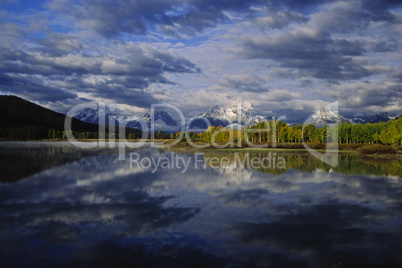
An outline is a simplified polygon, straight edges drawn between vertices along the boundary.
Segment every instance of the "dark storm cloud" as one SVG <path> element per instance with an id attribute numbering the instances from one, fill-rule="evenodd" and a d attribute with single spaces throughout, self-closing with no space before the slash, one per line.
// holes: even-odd
<path id="1" fill-rule="evenodd" d="M 30 99 L 45 103 L 48 102 L 54 102 L 62 100 L 77 98 L 77 94 L 73 92 L 50 86 L 42 83 L 41 79 L 36 79 L 34 78 L 17 75 L 10 76 L 10 75 L 4 73 L 0 73 L 0 89 L 14 94 L 30 97 Z"/>
<path id="2" fill-rule="evenodd" d="M 285 7 L 289 9 L 300 10 L 305 10 L 309 9 L 314 8 L 323 4 L 334 2 L 336 0 L 306 0 L 302 1 L 294 0 L 271 0 L 273 1 L 269 1 L 270 5 L 278 7 Z"/>
<path id="3" fill-rule="evenodd" d="M 302 33 L 294 33 L 272 38 L 264 37 L 259 39 L 243 38 L 241 42 L 244 49 L 244 53 L 250 58 L 271 59 L 279 62 L 281 67 L 291 68 L 295 68 L 307 73 L 317 78 L 332 80 L 347 79 L 356 79 L 368 76 L 372 73 L 355 61 L 351 56 L 357 56 L 363 54 L 364 48 L 357 42 L 353 42 L 345 40 L 335 41 L 326 36 L 312 36 Z"/>
<path id="4" fill-rule="evenodd" d="M 286 11 L 273 12 L 269 9 L 268 15 L 263 17 L 259 17 L 255 19 L 255 22 L 258 27 L 262 29 L 273 28 L 280 29 L 288 25 L 293 22 L 297 22 L 299 23 L 308 21 L 308 18 L 302 14 L 289 11 L 285 10 Z"/>
<path id="5" fill-rule="evenodd" d="M 397 51 L 397 50 L 399 46 L 398 41 L 393 38 L 392 38 L 386 42 L 382 41 L 377 41 L 370 44 L 371 46 L 371 50 L 375 52 L 388 52 Z"/>
<path id="6" fill-rule="evenodd" d="M 183 2 L 178 0 L 160 0 L 150 1 L 146 0 L 132 1 L 114 1 L 110 0 L 102 1 L 92 1 L 82 0 L 78 2 L 54 0 L 47 5 L 51 10 L 68 14 L 78 21 L 81 27 L 90 28 L 102 35 L 107 36 L 115 36 L 121 33 L 139 34 L 142 35 L 148 33 L 150 28 L 155 26 L 167 34 L 183 34 L 193 35 L 202 31 L 206 28 L 212 27 L 229 19 L 224 11 L 251 13 L 249 8 L 256 4 L 262 4 L 265 2 L 258 0 L 250 1 L 238 0 L 232 1 L 222 0 L 218 1 L 214 0 L 196 0 Z"/>
<path id="7" fill-rule="evenodd" d="M 0 40 L 0 44 L 10 43 L 15 41 L 19 42 L 21 38 L 27 34 L 28 32 L 26 29 L 14 23 L 10 22 L 4 21 L 0 19 L 1 23 L 0 28 L 0 33 L 2 37 Z M 1 14 L 4 15 L 4 14 L 5 13 Z"/>
<path id="8" fill-rule="evenodd" d="M 153 83 L 170 84 L 175 84 L 164 76 L 168 73 L 199 73 L 200 69 L 192 62 L 180 56 L 145 46 L 141 47 L 132 43 L 113 41 L 114 49 L 104 49 L 95 53 L 88 53 L 82 49 L 82 45 L 73 36 L 64 34 L 51 34 L 49 38 L 40 39 L 35 47 L 26 50 L 7 47 L 0 51 L 0 91 L 21 95 L 40 102 L 53 102 L 77 97 L 77 92 L 87 92 L 96 97 L 106 98 L 140 107 L 148 107 L 153 103 L 158 103 L 155 97 L 143 91 Z"/>
<path id="9" fill-rule="evenodd" d="M 275 16 L 271 22 L 271 26 L 275 28 L 279 28 L 285 25 L 290 21 L 302 21 L 306 19 L 301 15 L 292 12 L 282 11 L 285 9 L 294 10 L 300 12 L 309 12 L 324 4 L 334 2 L 321 0 L 301 1 L 291 0 L 281 1 L 273 0 L 269 1 L 255 0 L 251 1 L 241 0 L 194 0 L 190 1 L 170 0 L 158 0 L 150 1 L 144 0 L 132 1 L 124 0 L 120 1 L 104 0 L 89 1 L 89 0 L 72 1 L 58 0 L 54 0 L 45 5 L 50 9 L 70 16 L 79 22 L 79 26 L 86 29 L 90 28 L 99 34 L 109 37 L 125 33 L 141 35 L 145 35 L 155 28 L 168 35 L 176 36 L 181 34 L 190 35 L 194 35 L 203 31 L 204 29 L 214 27 L 231 19 L 226 12 L 237 13 L 247 17 L 251 17 L 257 14 L 256 10 L 252 7 L 261 7 L 282 12 L 279 16 Z M 378 6 L 383 9 L 389 6 L 385 4 L 379 4 Z M 367 6 L 372 7 L 368 2 Z"/>
<path id="10" fill-rule="evenodd" d="M 170 54 L 166 52 L 154 50 L 152 53 L 153 57 L 158 61 L 162 62 L 162 69 L 165 71 L 175 73 L 187 73 L 189 72 L 194 73 L 198 73 L 202 71 L 195 65 L 195 64 L 188 60 L 184 58 L 174 57 Z M 165 63 L 169 63 L 170 64 L 165 64 Z"/>
<path id="11" fill-rule="evenodd" d="M 76 76 L 65 80 L 68 84 L 68 88 L 71 92 L 77 87 L 79 92 L 84 92 L 92 94 L 97 97 L 113 100 L 117 104 L 127 104 L 138 107 L 149 108 L 153 104 L 160 102 L 151 95 L 151 94 L 140 88 L 147 87 L 151 82 L 160 83 L 172 83 L 162 76 L 161 75 L 159 80 L 155 79 L 144 79 L 144 77 L 116 76 L 110 76 L 110 81 L 100 81 L 96 83 L 96 86 L 85 81 L 93 76 L 89 74 L 82 77 Z"/>
<path id="12" fill-rule="evenodd" d="M 139 107 L 145 108 L 149 108 L 153 104 L 159 103 L 160 102 L 150 94 L 141 90 L 128 89 L 124 87 L 115 87 L 111 86 L 101 86 L 97 87 L 96 91 L 96 95 L 106 99 L 110 99 L 114 100 L 118 104 L 127 104 Z"/>
<path id="13" fill-rule="evenodd" d="M 395 113 L 399 114 L 402 96 L 402 85 L 394 83 L 389 85 L 383 84 L 380 85 L 372 83 L 366 82 L 364 83 L 358 83 L 352 87 L 340 90 L 340 94 L 339 99 L 342 110 L 353 113 L 357 111 L 361 113 L 366 113 L 373 112 L 373 107 L 377 107 L 376 111 L 384 107 L 389 107 L 387 112 Z"/>
<path id="14" fill-rule="evenodd" d="M 0 41 L 0 92 L 5 93 L 17 94 L 31 100 L 37 101 L 44 104 L 58 102 L 74 104 L 73 99 L 78 100 L 77 93 L 82 92 L 89 94 L 93 97 L 104 98 L 139 107 L 149 108 L 150 104 L 160 102 L 144 90 L 154 83 L 165 84 L 175 84 L 165 76 L 169 73 L 199 73 L 200 69 L 192 62 L 178 55 L 156 49 L 146 45 L 139 45 L 129 42 L 112 41 L 106 42 L 90 40 L 72 31 L 68 33 L 58 32 L 52 32 L 47 25 L 45 31 L 33 32 L 31 37 L 27 38 L 28 28 L 23 26 L 17 20 L 24 21 L 26 18 L 20 18 L 4 12 L 3 15 L 18 19 L 6 21 L 0 25 L 0 32 L 3 37 Z"/>
<path id="15" fill-rule="evenodd" d="M 373 22 L 394 23 L 396 18 L 387 8 L 395 3 L 386 3 L 374 5 L 369 2 L 354 1 L 346 4 L 338 2 L 326 7 L 325 11 L 312 14 L 309 21 L 299 24 L 295 29 L 272 36 L 244 37 L 239 40 L 242 48 L 241 53 L 248 58 L 257 59 L 268 59 L 278 62 L 281 67 L 296 69 L 300 71 L 300 75 L 307 75 L 337 83 L 342 80 L 359 79 L 370 76 L 374 73 L 365 67 L 356 57 L 367 55 L 370 51 L 394 51 L 398 48 L 396 40 L 390 36 L 383 40 L 369 44 L 364 41 L 359 40 L 358 36 L 344 36 L 357 31 L 365 31 Z"/>
<path id="16" fill-rule="evenodd" d="M 375 12 L 383 11 L 384 10 L 398 6 L 401 6 L 402 4 L 400 0 L 385 0 L 379 1 L 367 0 L 363 0 L 362 2 L 365 9 Z"/>
<path id="17" fill-rule="evenodd" d="M 44 53 L 49 55 L 52 56 L 59 56 L 79 51 L 82 47 L 82 46 L 78 40 L 73 36 L 69 34 L 57 33 L 52 33 L 48 38 L 44 38 L 40 40 L 39 40 L 38 44 L 42 46 L 40 50 Z"/>
<path id="18" fill-rule="evenodd" d="M 14 49 L 10 49 L 0 52 L 0 66 L 5 72 L 47 75 L 54 75 L 58 74 L 65 75 L 77 74 L 82 75 L 86 74 L 103 75 L 128 75 L 141 76 L 145 78 L 161 75 L 165 72 L 178 73 L 196 73 L 201 71 L 192 62 L 182 57 L 154 49 L 140 47 L 131 43 L 117 43 L 114 51 L 108 51 L 91 55 L 84 52 L 76 53 L 70 53 L 62 55 L 53 55 L 53 53 L 60 52 L 59 43 L 54 43 L 48 39 L 49 44 L 54 44 L 48 46 L 44 53 L 36 51 L 26 51 Z M 41 40 L 42 43 L 46 41 Z"/>
<path id="19" fill-rule="evenodd" d="M 234 89 L 240 92 L 245 92 L 245 91 L 258 93 L 261 92 L 267 92 L 268 90 L 264 85 L 265 81 L 264 79 L 258 76 L 242 75 L 225 75 L 227 76 L 223 76 L 222 86 L 228 87 L 229 88 Z"/>
<path id="20" fill-rule="evenodd" d="M 360 101 L 359 105 L 360 107 L 375 106 L 383 106 L 383 105 L 387 106 L 398 100 L 402 99 L 402 89 L 399 85 L 398 87 L 388 88 L 388 90 L 375 90 L 367 91 L 366 94 L 359 94 Z"/>

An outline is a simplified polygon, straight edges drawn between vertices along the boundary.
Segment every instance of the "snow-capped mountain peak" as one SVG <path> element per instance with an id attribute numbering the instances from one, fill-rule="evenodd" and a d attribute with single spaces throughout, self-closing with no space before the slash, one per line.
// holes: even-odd
<path id="1" fill-rule="evenodd" d="M 267 120 L 266 118 L 262 116 L 257 114 L 249 102 L 244 104 L 229 106 L 218 105 L 214 106 L 206 111 L 202 112 L 196 119 L 192 121 L 190 127 L 193 129 L 208 129 L 207 121 L 211 126 L 223 126 L 223 127 L 235 125 L 238 127 L 241 127 L 246 125 L 253 125 L 260 122 Z"/>
<path id="2" fill-rule="evenodd" d="M 166 132 L 176 132 L 183 128 L 182 123 L 170 116 L 169 112 L 162 110 L 157 110 L 152 113 L 148 112 L 142 116 L 126 114 L 120 114 L 110 110 L 100 111 L 96 109 L 86 108 L 76 113 L 74 117 L 85 122 L 98 124 L 104 116 L 106 125 L 118 125 L 141 129 L 147 128 L 149 132 L 153 122 L 155 131 L 162 130 Z M 269 118 L 258 115 L 250 104 L 246 104 L 241 106 L 225 106 L 217 105 L 201 113 L 193 120 L 191 120 L 190 129 L 194 131 L 201 131 L 205 130 L 210 126 L 220 126 L 225 127 L 240 128 L 246 125 L 253 125 L 263 121 L 271 120 L 275 120 L 275 117 Z M 353 124 L 358 123 L 364 124 L 367 123 L 388 122 L 396 117 L 387 113 L 377 113 L 370 116 L 357 116 L 350 118 L 346 118 L 341 115 L 334 109 L 327 109 L 317 111 L 306 119 L 300 119 L 293 121 L 285 121 L 291 125 L 306 123 L 311 123 L 317 125 L 322 125 L 349 122 Z"/>
<path id="3" fill-rule="evenodd" d="M 311 123 L 316 125 L 331 124 L 348 122 L 348 120 L 341 115 L 338 114 L 338 112 L 327 109 L 323 110 L 320 110 L 311 115 L 305 122 L 306 123 Z"/>
<path id="4" fill-rule="evenodd" d="M 199 115 L 198 118 L 213 118 L 234 123 L 244 123 L 253 119 L 263 119 L 263 117 L 257 115 L 252 106 L 249 104 L 244 106 L 221 106 L 217 105 Z"/>
<path id="5" fill-rule="evenodd" d="M 152 115 L 153 117 L 154 122 L 159 121 L 163 121 L 166 125 L 171 126 L 177 126 L 178 124 L 178 122 L 170 116 L 168 112 L 161 110 L 157 110 L 152 112 L 154 113 L 148 112 L 143 116 L 143 119 L 147 122 L 151 122 L 152 120 Z"/>

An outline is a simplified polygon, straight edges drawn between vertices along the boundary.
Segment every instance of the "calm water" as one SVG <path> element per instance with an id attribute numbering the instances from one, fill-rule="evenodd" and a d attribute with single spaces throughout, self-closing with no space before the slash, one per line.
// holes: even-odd
<path id="1" fill-rule="evenodd" d="M 361 159 L 347 155 L 339 156 L 339 166 L 333 169 L 305 153 L 295 154 L 178 154 L 158 149 L 147 148 L 131 150 L 124 161 L 118 160 L 117 151 L 112 149 L 78 149 L 66 143 L 10 143 L 2 142 L 0 148 L 0 267 L 122 267 L 302 267 L 329 267 L 341 263 L 338 267 L 402 267 L 402 162 L 397 159 Z M 253 159 L 262 160 L 259 164 L 252 164 Z M 277 166 L 283 160 L 286 166 Z M 159 160 L 159 168 L 154 167 Z"/>

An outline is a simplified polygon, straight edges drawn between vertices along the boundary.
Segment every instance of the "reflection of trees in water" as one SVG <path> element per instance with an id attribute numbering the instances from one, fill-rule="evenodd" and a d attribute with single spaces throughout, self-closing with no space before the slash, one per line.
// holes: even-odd
<path id="1" fill-rule="evenodd" d="M 332 167 L 306 153 L 284 153 L 280 152 L 262 153 L 246 153 L 242 152 L 236 153 L 209 152 L 204 154 L 204 159 L 208 166 L 222 168 L 224 167 L 219 167 L 223 159 L 227 160 L 230 167 L 225 170 L 230 171 L 241 169 L 254 169 L 260 172 L 278 175 L 285 173 L 288 169 L 294 169 L 306 172 L 312 172 L 317 169 L 328 172 L 332 171 L 344 174 L 363 174 L 380 176 L 385 175 L 401 176 L 402 172 L 402 160 L 399 158 L 387 158 L 359 157 L 352 155 L 343 155 L 339 156 L 339 163 L 337 167 Z M 67 143 L 49 143 L 43 144 L 17 145 L 13 144 L 1 146 L 0 161 L 0 182 L 14 182 L 51 168 L 73 162 L 88 156 L 112 154 L 118 149 L 110 148 L 105 148 L 83 149 L 75 147 Z M 251 162 L 254 158 L 261 159 L 261 164 Z M 219 163 L 213 163 L 207 159 L 217 158 Z M 278 166 L 280 158 L 284 159 L 284 165 Z M 160 149 L 159 154 L 164 153 Z"/>
<path id="2" fill-rule="evenodd" d="M 70 163 L 88 156 L 109 154 L 114 150 L 109 148 L 83 149 L 75 147 L 70 144 L 61 145 L 63 144 L 46 144 L 48 145 L 20 146 L 1 147 L 0 162 L 0 167 L 1 173 L 0 178 L 0 182 L 14 182 L 51 168 Z"/>
<path id="3" fill-rule="evenodd" d="M 278 175 L 285 173 L 288 169 L 294 169 L 306 172 L 312 172 L 317 169 L 328 172 L 336 172 L 347 175 L 352 174 L 361 174 L 381 176 L 384 175 L 402 176 L 402 161 L 398 158 L 387 158 L 359 157 L 351 155 L 340 155 L 338 160 L 338 166 L 333 167 L 306 153 L 289 154 L 289 153 L 234 153 L 217 153 L 213 152 L 204 154 L 204 159 L 209 167 L 219 168 L 225 168 L 226 162 L 228 162 L 229 167 L 236 167 L 250 169 L 254 169 L 260 172 Z M 278 162 L 281 157 L 285 160 L 285 166 L 278 166 Z M 255 158 L 260 159 L 260 164 L 256 161 L 251 163 Z"/>

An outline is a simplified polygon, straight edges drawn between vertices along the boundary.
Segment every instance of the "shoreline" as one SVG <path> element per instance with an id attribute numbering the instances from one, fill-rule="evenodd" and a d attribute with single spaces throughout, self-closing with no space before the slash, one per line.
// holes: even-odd
<path id="1" fill-rule="evenodd" d="M 296 146 L 300 147 L 303 144 L 290 144 L 282 143 L 278 144 L 278 147 L 266 147 L 262 148 L 244 147 L 235 147 L 217 148 L 213 147 L 203 148 L 195 148 L 190 146 L 187 142 L 183 142 L 176 144 L 173 146 L 169 146 L 170 141 L 169 139 L 162 147 L 163 149 L 181 153 L 189 152 L 194 153 L 198 152 L 209 153 L 217 152 L 218 153 L 233 153 L 237 152 L 252 153 L 261 153 L 278 152 L 286 154 L 296 153 L 299 154 L 309 154 L 309 150 L 321 153 L 330 153 L 328 154 L 337 153 L 343 155 L 351 155 L 361 157 L 365 157 L 398 158 L 402 158 L 402 152 L 401 147 L 395 148 L 396 153 L 392 153 L 388 154 L 379 152 L 380 153 L 362 153 L 359 149 L 364 148 L 362 147 L 373 145 L 371 144 L 346 144 L 338 145 L 338 149 L 331 149 L 331 144 L 328 149 L 316 148 L 318 149 L 310 148 L 312 149 L 302 148 L 280 148 L 287 146 Z M 353 147 L 351 148 L 339 148 L 340 147 Z M 318 145 L 316 144 L 312 144 L 313 147 Z"/>
<path id="2" fill-rule="evenodd" d="M 233 148 L 219 149 L 217 148 L 213 149 L 209 148 L 203 149 L 192 148 L 188 149 L 184 148 L 162 147 L 162 149 L 168 150 L 173 152 L 182 153 L 198 153 L 196 152 L 203 153 L 263 153 L 267 153 L 274 152 L 278 153 L 278 152 L 286 154 L 309 154 L 309 151 L 306 149 L 296 149 L 274 148 Z M 395 154 L 362 154 L 358 151 L 354 150 L 329 150 L 327 151 L 320 149 L 315 150 L 315 152 L 326 153 L 332 154 L 333 153 L 337 153 L 340 155 L 349 155 L 357 157 L 388 158 L 402 158 L 402 154 L 399 153 Z"/>
<path id="3" fill-rule="evenodd" d="M 152 140 L 148 139 L 144 140 L 134 139 L 127 139 L 123 141 L 117 140 L 119 139 L 114 140 L 106 139 L 75 139 L 79 142 L 130 142 L 134 143 L 139 142 L 150 142 L 165 143 L 167 139 L 156 139 Z M 69 140 L 67 139 L 50 139 L 30 140 L 22 140 L 4 139 L 0 139 L 0 142 L 69 142 Z"/>
<path id="4" fill-rule="evenodd" d="M 162 147 L 158 149 L 168 150 L 173 152 L 182 153 L 198 153 L 196 152 L 205 153 L 233 153 L 237 152 L 252 153 L 261 153 L 278 152 L 288 154 L 295 153 L 300 154 L 305 153 L 309 153 L 309 150 L 305 148 L 284 148 L 266 147 L 262 148 L 244 147 L 233 147 L 217 148 L 213 147 L 203 148 L 196 148 L 192 147 L 186 142 L 181 142 L 173 146 L 168 145 L 176 140 L 164 139 L 158 139 L 150 140 L 152 139 L 140 140 L 136 139 L 120 141 L 118 140 L 110 141 L 112 140 L 88 139 L 77 139 L 78 142 L 127 142 L 134 143 L 141 142 L 152 143 L 162 143 Z M 343 146 L 350 147 L 356 147 L 353 149 L 339 149 L 335 150 L 331 149 L 326 150 L 324 149 L 311 149 L 316 152 L 323 153 L 330 153 L 328 154 L 336 153 L 344 155 L 352 155 L 360 157 L 387 158 L 402 158 L 402 152 L 400 147 L 396 149 L 396 154 L 381 154 L 383 153 L 365 154 L 361 153 L 358 149 L 371 144 L 343 144 Z M 0 139 L 0 142 L 69 142 L 68 140 L 60 139 L 25 140 L 20 140 Z M 295 144 L 281 144 L 278 146 L 291 146 Z M 301 144 L 297 144 L 299 147 Z"/>
<path id="5" fill-rule="evenodd" d="M 164 147 L 162 148 L 168 150 L 172 151 L 176 151 L 207 152 L 291 152 L 304 153 L 304 152 L 308 153 L 309 151 L 306 149 L 297 149 L 275 148 L 206 148 L 202 149 L 192 148 L 182 148 L 168 147 Z M 359 153 L 358 151 L 348 150 L 328 150 L 328 151 L 320 149 L 317 149 L 316 152 L 324 152 L 333 153 L 340 152 L 352 154 Z"/>

